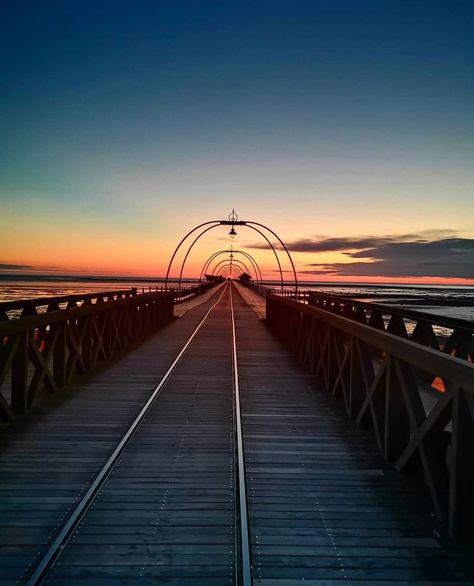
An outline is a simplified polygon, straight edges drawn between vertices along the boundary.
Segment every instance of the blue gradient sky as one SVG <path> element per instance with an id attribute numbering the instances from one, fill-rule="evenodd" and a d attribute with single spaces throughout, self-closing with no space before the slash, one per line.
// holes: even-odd
<path id="1" fill-rule="evenodd" d="M 125 272 L 160 273 L 180 233 L 189 226 L 213 217 L 223 217 L 235 206 L 241 216 L 271 223 L 287 241 L 336 237 L 419 234 L 425 231 L 449 230 L 457 237 L 470 239 L 474 233 L 474 1 L 393 1 L 229 2 L 223 1 L 55 2 L 5 1 L 1 38 L 0 153 L 1 187 L 0 262 Z M 296 253 L 300 271 L 312 264 L 346 262 L 344 249 L 336 253 L 306 252 Z M 209 239 L 197 256 L 212 252 L 216 240 Z M 242 245 L 254 242 L 249 235 Z"/>

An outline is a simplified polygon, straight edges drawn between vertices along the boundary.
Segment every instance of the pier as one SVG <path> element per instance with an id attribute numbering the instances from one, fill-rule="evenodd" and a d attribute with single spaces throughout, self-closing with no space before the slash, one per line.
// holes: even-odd
<path id="1" fill-rule="evenodd" d="M 3 345 L 1 360 L 3 426 L 0 459 L 0 584 L 108 585 L 135 584 L 218 585 L 243 584 L 292 586 L 298 584 L 474 584 L 472 509 L 473 364 L 347 316 L 274 294 L 259 298 L 266 307 L 266 320 L 261 320 L 245 301 L 253 288 L 229 281 L 184 296 L 196 303 L 178 319 L 172 316 L 183 296 L 168 292 L 121 292 L 88 300 L 49 300 L 41 313 L 28 309 L 28 315 L 0 322 Z M 442 377 L 445 389 L 425 408 L 421 390 L 433 376 Z"/>

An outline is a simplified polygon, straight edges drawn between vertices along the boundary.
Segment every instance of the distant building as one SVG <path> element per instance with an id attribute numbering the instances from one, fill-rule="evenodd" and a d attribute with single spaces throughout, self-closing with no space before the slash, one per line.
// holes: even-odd
<path id="1" fill-rule="evenodd" d="M 239 280 L 244 282 L 248 282 L 252 281 L 252 278 L 248 273 L 244 272 L 239 276 Z"/>

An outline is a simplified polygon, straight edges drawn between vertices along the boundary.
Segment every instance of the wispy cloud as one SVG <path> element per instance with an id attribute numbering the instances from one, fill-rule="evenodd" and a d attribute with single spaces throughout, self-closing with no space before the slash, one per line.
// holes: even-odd
<path id="1" fill-rule="evenodd" d="M 301 271 L 307 274 L 334 274 L 339 276 L 358 275 L 356 276 L 418 277 L 474 278 L 474 239 L 458 238 L 446 238 L 437 240 L 428 241 L 419 239 L 410 241 L 391 241 L 381 240 L 368 247 L 355 251 L 345 251 L 344 255 L 352 259 L 358 259 L 353 262 L 339 263 L 308 263 L 307 267 L 315 267 L 309 270 Z"/>
<path id="2" fill-rule="evenodd" d="M 422 243 L 441 238 L 448 238 L 456 236 L 456 232 L 452 230 L 442 230 L 434 231 L 430 230 L 414 234 L 374 236 L 342 237 L 329 238 L 322 236 L 315 236 L 312 238 L 303 238 L 286 244 L 291 252 L 315 253 L 326 252 L 332 252 L 369 249 L 393 243 L 408 242 L 418 242 Z M 260 249 L 265 249 L 269 246 L 265 243 L 258 242 L 248 245 L 249 248 Z M 281 248 L 280 243 L 274 243 L 275 248 Z"/>
<path id="3" fill-rule="evenodd" d="M 36 268 L 30 265 L 10 264 L 6 263 L 0 263 L 0 270 L 31 270 Z"/>
<path id="4" fill-rule="evenodd" d="M 365 235 L 353 237 L 324 237 L 302 238 L 286 244 L 291 252 L 314 254 L 333 252 L 340 253 L 348 259 L 344 262 L 329 263 L 325 262 L 313 262 L 306 264 L 308 269 L 298 271 L 303 274 L 345 276 L 398 277 L 427 277 L 474 278 L 474 239 L 459 237 L 454 230 L 441 230 L 437 231 L 425 231 L 413 234 L 393 234 L 378 236 Z M 264 245 L 257 243 L 250 247 L 262 249 Z"/>

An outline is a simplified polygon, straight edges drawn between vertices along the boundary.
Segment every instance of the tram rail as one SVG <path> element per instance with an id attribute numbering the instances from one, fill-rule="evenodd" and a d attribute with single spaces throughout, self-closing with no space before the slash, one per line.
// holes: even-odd
<path id="1" fill-rule="evenodd" d="M 189 337 L 168 369 L 105 463 L 95 477 L 93 481 L 62 527 L 58 534 L 27 580 L 25 586 L 37 586 L 46 582 L 50 572 L 67 548 L 70 541 L 86 515 L 132 439 L 144 421 L 163 389 L 167 385 L 198 334 L 208 320 L 213 311 L 222 301 L 225 294 L 229 293 L 230 301 L 232 340 L 232 354 L 233 406 L 234 418 L 233 427 L 235 435 L 234 443 L 236 470 L 234 485 L 236 508 L 236 552 L 235 585 L 252 586 L 250 546 L 247 505 L 244 452 L 242 426 L 235 322 L 232 295 L 232 287 L 230 283 L 221 290 L 216 302 L 212 305 Z"/>

